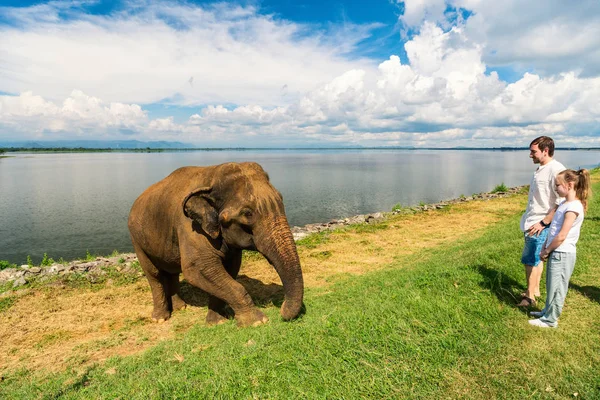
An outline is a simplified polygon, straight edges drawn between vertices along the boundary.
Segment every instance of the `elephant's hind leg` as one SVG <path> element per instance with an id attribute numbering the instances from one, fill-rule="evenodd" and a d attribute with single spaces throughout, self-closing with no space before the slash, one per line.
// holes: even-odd
<path id="1" fill-rule="evenodd" d="M 159 270 L 152 262 L 142 249 L 134 245 L 135 250 L 141 267 L 149 283 L 151 289 L 153 300 L 153 306 L 152 319 L 156 322 L 163 322 L 170 317 L 172 309 L 171 297 L 169 294 L 169 283 L 170 279 L 165 272 Z"/>

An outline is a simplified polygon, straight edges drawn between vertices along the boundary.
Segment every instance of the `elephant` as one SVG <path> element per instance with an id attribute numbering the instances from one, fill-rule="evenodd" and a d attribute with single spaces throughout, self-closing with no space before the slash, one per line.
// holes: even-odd
<path id="1" fill-rule="evenodd" d="M 259 251 L 276 270 L 283 284 L 284 300 L 280 312 L 284 320 L 291 320 L 298 316 L 303 306 L 304 283 L 300 262 L 294 240 L 286 217 L 282 196 L 271 184 L 268 175 L 258 163 L 242 162 L 203 167 L 191 166 L 179 168 L 162 180 L 150 186 L 135 201 L 128 217 L 128 228 L 138 260 L 151 288 L 153 303 L 152 320 L 162 322 L 170 318 L 172 311 L 185 307 L 179 291 L 179 276 L 181 272 L 188 283 L 205 291 L 209 296 L 206 321 L 210 326 L 227 321 L 227 304 L 232 308 L 238 326 L 256 326 L 267 322 L 268 318 L 254 304 L 246 289 L 235 279 L 240 269 L 243 250 Z"/>

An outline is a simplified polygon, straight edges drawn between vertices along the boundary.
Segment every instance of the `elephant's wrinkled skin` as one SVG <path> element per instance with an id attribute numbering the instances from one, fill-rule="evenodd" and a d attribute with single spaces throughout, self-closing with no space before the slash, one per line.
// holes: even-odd
<path id="1" fill-rule="evenodd" d="M 301 310 L 303 298 L 303 277 L 295 244 L 286 218 L 281 194 L 270 184 L 268 176 L 258 163 L 228 163 L 209 167 L 183 167 L 147 189 L 133 204 L 128 221 L 131 238 L 141 266 L 150 284 L 154 304 L 153 319 L 160 322 L 169 318 L 173 310 L 186 306 L 179 296 L 179 274 L 183 272 L 186 281 L 210 294 L 206 322 L 214 325 L 225 320 L 225 304 L 229 304 L 235 313 L 235 318 L 240 326 L 257 325 L 267 321 L 267 317 L 255 307 L 251 298 L 243 286 L 235 280 L 240 268 L 242 249 L 257 250 L 274 266 L 282 281 L 285 297 L 280 314 L 287 320 L 296 317 Z"/>

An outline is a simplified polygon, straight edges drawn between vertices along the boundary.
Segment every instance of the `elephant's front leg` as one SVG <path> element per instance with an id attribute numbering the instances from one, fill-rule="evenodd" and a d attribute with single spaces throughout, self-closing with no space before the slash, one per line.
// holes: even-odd
<path id="1" fill-rule="evenodd" d="M 209 295 L 208 308 L 206 319 L 207 325 L 217 325 L 226 322 L 232 315 L 231 310 L 227 309 L 227 303 L 221 299 L 213 295 Z M 242 255 L 242 250 L 231 250 L 223 261 L 223 265 L 230 276 L 235 280 L 240 270 Z"/>
<path id="2" fill-rule="evenodd" d="M 238 326 L 254 326 L 266 323 L 268 319 L 254 304 L 250 296 L 242 285 L 234 279 L 239 271 L 241 260 L 241 251 L 239 256 L 223 259 L 215 254 L 208 256 L 199 256 L 187 258 L 182 254 L 182 268 L 185 279 L 191 284 L 203 290 L 209 294 L 209 308 L 207 316 L 207 323 L 212 324 L 224 322 L 224 314 L 225 303 L 230 305 L 234 312 Z"/>

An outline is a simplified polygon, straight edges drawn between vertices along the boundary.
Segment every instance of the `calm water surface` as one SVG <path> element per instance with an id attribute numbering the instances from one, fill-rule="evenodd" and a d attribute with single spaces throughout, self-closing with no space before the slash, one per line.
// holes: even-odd
<path id="1" fill-rule="evenodd" d="M 210 151 L 143 153 L 119 153 L 13 154 L 8 158 L 0 158 L 0 259 L 23 264 L 28 254 L 38 263 L 45 252 L 51 257 L 69 259 L 84 257 L 87 251 L 96 254 L 108 254 L 114 250 L 132 251 L 126 221 L 132 203 L 143 190 L 181 166 L 193 165 L 206 166 L 232 161 L 257 161 L 269 173 L 273 185 L 282 193 L 290 225 L 299 225 L 377 211 L 389 211 L 394 204 L 413 205 L 420 202 L 429 203 L 490 190 L 502 182 L 509 186 L 528 184 L 535 167 L 524 151 L 347 150 L 290 150 L 286 151 Z M 569 168 L 592 167 L 600 164 L 600 151 L 557 151 L 556 158 Z"/>

